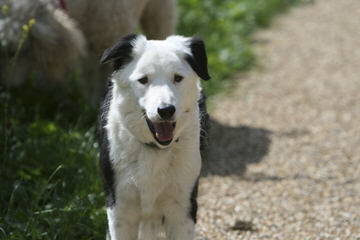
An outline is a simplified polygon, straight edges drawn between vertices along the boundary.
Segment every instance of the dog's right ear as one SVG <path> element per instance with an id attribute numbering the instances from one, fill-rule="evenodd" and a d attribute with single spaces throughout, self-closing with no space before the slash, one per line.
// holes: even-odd
<path id="1" fill-rule="evenodd" d="M 101 58 L 100 63 L 103 64 L 110 62 L 113 62 L 113 66 L 114 70 L 118 70 L 128 63 L 132 60 L 132 54 L 135 42 L 139 35 L 133 34 L 130 35 L 128 35 L 123 38 L 116 44 L 112 47 L 105 50 Z"/>

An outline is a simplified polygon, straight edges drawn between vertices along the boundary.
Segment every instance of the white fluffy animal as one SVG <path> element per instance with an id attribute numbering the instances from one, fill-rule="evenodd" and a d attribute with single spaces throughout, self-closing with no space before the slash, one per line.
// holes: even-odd
<path id="1" fill-rule="evenodd" d="M 113 62 L 114 69 L 107 94 L 100 112 L 98 129 L 101 152 L 100 159 L 101 173 L 107 198 L 107 212 L 109 233 L 111 240 L 157 239 L 161 231 L 165 230 L 166 240 L 194 240 L 197 205 L 196 200 L 198 179 L 201 166 L 200 145 L 201 111 L 201 89 L 200 78 L 208 81 L 207 59 L 204 43 L 200 38 L 194 37 L 171 36 L 162 41 L 148 40 L 143 35 L 129 35 L 114 46 L 105 51 L 101 60 L 102 63 Z"/>
<path id="2" fill-rule="evenodd" d="M 76 65 L 76 63 L 81 57 L 86 55 L 86 41 L 82 32 L 78 27 L 75 20 L 70 17 L 67 13 L 57 6 L 55 0 L 0 0 L 0 8 L 7 7 L 8 11 L 0 11 L 0 65 L 2 70 L 0 73 L 0 83 L 9 86 L 20 86 L 32 73 L 36 73 L 36 78 L 44 78 L 52 82 L 64 82 L 64 74 Z M 36 21 L 29 31 L 27 37 L 23 39 L 23 30 L 22 26 L 28 23 L 32 18 Z M 10 60 L 18 53 L 15 66 L 11 74 L 6 71 Z M 24 40 L 20 50 L 19 52 L 20 42 Z"/>
<path id="3" fill-rule="evenodd" d="M 103 69 L 99 69 L 98 62 L 103 50 L 114 43 L 122 37 L 135 31 L 140 24 L 146 36 L 152 39 L 163 39 L 174 33 L 176 21 L 175 0 L 104 0 L 100 1 L 94 0 L 0 0 L 0 10 L 5 4 L 8 9 L 7 13 L 0 11 L 0 61 L 1 69 L 5 69 L 10 59 L 15 55 L 22 37 L 22 26 L 31 19 L 35 19 L 36 23 L 32 26 L 17 58 L 17 63 L 10 77 L 4 71 L 0 71 L 0 83 L 10 86 L 17 86 L 23 83 L 32 73 L 36 73 L 35 78 L 49 82 L 66 83 L 67 74 L 81 65 L 85 76 L 81 86 L 89 91 L 88 95 L 101 91 L 105 83 L 99 81 L 103 80 Z"/>

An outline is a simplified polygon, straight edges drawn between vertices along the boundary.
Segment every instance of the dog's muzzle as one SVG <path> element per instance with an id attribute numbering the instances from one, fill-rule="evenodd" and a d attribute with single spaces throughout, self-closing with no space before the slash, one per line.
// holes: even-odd
<path id="1" fill-rule="evenodd" d="M 176 122 L 172 121 L 168 121 L 152 122 L 145 114 L 145 118 L 148 126 L 156 141 L 160 144 L 164 146 L 169 145 L 172 141 L 174 137 L 174 130 L 176 126 Z"/>

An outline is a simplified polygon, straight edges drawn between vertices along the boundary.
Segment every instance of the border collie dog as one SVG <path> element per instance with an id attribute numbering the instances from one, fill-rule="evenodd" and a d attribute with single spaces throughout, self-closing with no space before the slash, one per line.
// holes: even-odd
<path id="1" fill-rule="evenodd" d="M 105 99 L 100 110 L 98 129 L 100 145 L 100 161 L 101 173 L 107 199 L 108 237 L 112 240 L 156 239 L 160 236 L 170 240 L 194 240 L 197 205 L 196 199 L 198 180 L 201 166 L 200 145 L 200 131 L 202 123 L 206 122 L 207 116 L 204 109 L 205 105 L 202 97 L 200 79 L 208 80 L 207 59 L 204 42 L 198 37 L 188 38 L 180 36 L 171 36 L 164 40 L 147 40 L 143 35 L 129 35 L 112 47 L 105 50 L 100 63 L 112 62 L 114 69 Z"/>

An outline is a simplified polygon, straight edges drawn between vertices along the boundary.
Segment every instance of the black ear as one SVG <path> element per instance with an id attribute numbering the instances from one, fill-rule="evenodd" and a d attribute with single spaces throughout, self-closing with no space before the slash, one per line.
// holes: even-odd
<path id="1" fill-rule="evenodd" d="M 189 41 L 189 46 L 191 50 L 192 55 L 186 54 L 185 59 L 200 78 L 204 80 L 208 80 L 211 78 L 208 73 L 207 60 L 207 56 L 204 42 L 203 41 L 200 37 L 194 36 L 196 37 L 192 37 Z"/>
<path id="2" fill-rule="evenodd" d="M 101 58 L 100 63 L 102 64 L 110 62 L 113 62 L 113 66 L 114 70 L 118 70 L 123 66 L 128 63 L 132 60 L 132 57 L 133 43 L 138 36 L 135 34 L 130 34 L 132 35 L 128 35 L 123 38 L 116 44 L 112 47 L 105 50 Z"/>

